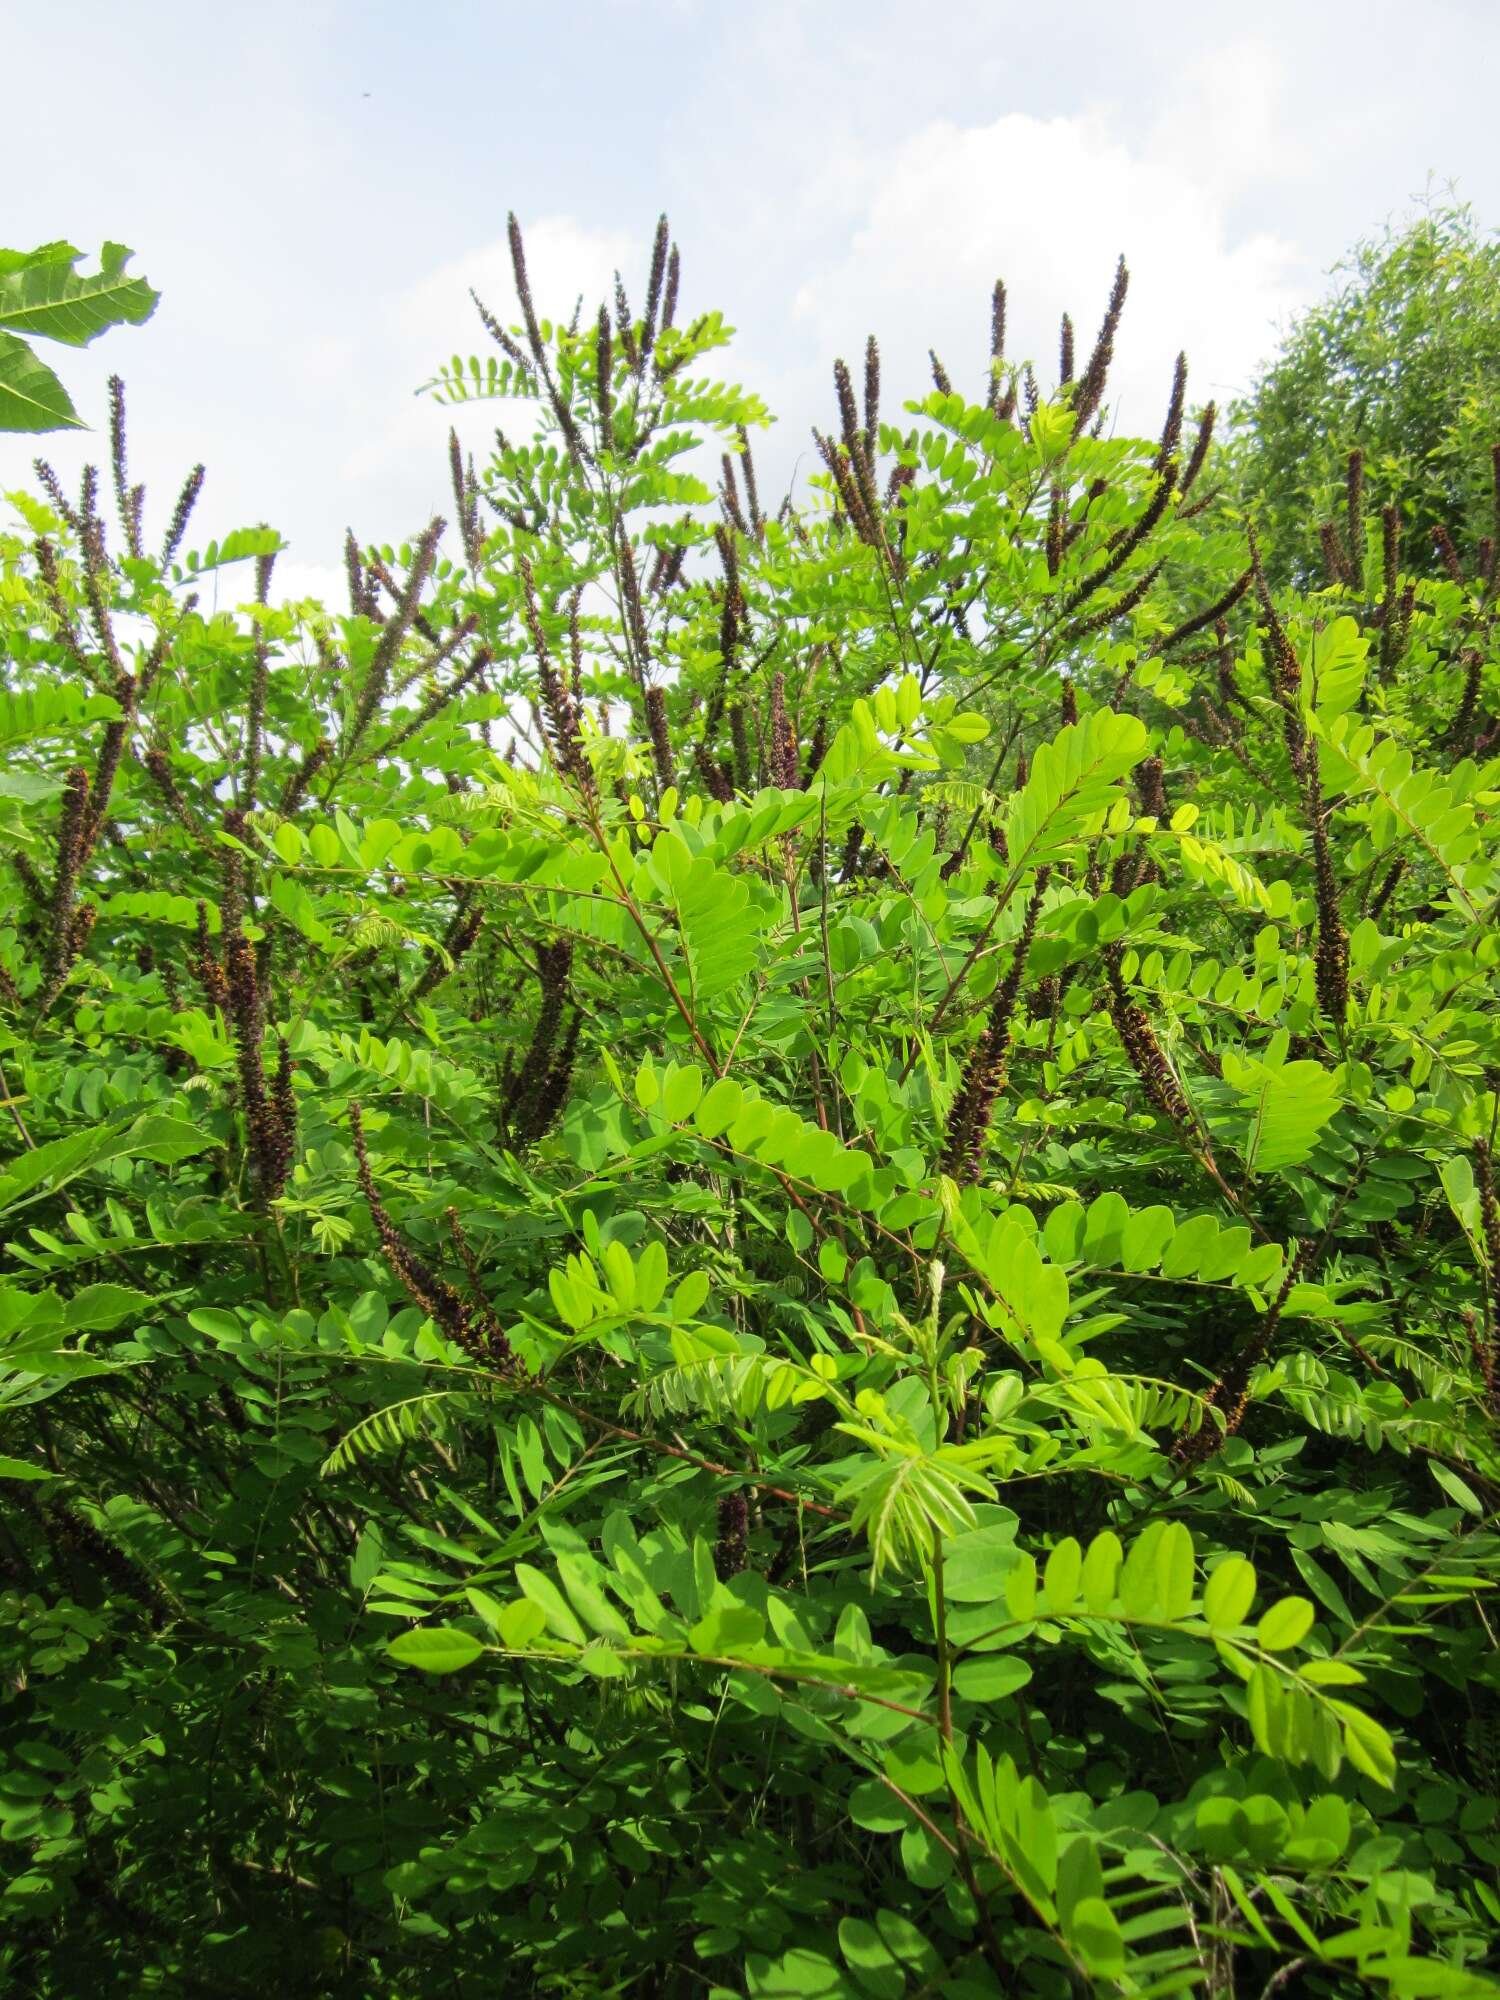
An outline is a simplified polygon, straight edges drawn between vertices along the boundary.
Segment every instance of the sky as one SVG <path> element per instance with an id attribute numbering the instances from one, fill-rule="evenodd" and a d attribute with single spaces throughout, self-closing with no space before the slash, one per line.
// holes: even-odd
<path id="1" fill-rule="evenodd" d="M 1113 381 L 1120 428 L 1156 431 L 1179 347 L 1188 351 L 1192 400 L 1233 398 L 1352 243 L 1453 186 L 1486 226 L 1500 225 L 1500 139 L 1491 100 L 1500 64 L 1500 8 L 1491 0 L 1264 0 L 1254 11 L 1215 0 L 1075 0 L 1058 10 L 1000 0 L 573 0 L 571 7 L 256 1 L 244 7 L 82 0 L 45 8 L 0 0 L 6 70 L 36 87 L 8 92 L 0 243 L 124 241 L 163 300 L 147 326 L 115 330 L 82 352 L 45 345 L 87 422 L 103 427 L 105 377 L 117 368 L 128 384 L 132 475 L 148 482 L 148 520 L 163 525 L 184 472 L 201 458 L 209 471 L 191 542 L 267 520 L 288 538 L 278 582 L 340 600 L 342 536 L 397 543 L 447 507 L 447 411 L 416 392 L 449 354 L 486 348 L 467 289 L 514 318 L 504 231 L 509 209 L 522 219 L 539 309 L 566 318 L 580 293 L 593 309 L 618 267 L 638 300 L 657 214 L 665 208 L 683 255 L 683 314 L 716 306 L 740 332 L 717 372 L 761 393 L 779 420 L 757 455 L 764 498 L 810 470 L 810 424 L 831 422 L 831 362 L 880 337 L 887 409 L 926 390 L 929 346 L 958 382 L 982 382 L 993 279 L 1007 280 L 1012 351 L 1054 371 L 1059 314 L 1071 311 L 1086 349 L 1122 251 L 1133 280 Z M 68 479 L 105 444 L 95 432 L 0 442 L 0 490 L 26 484 L 39 447 Z M 491 405 L 463 414 L 473 441 L 507 414 Z"/>

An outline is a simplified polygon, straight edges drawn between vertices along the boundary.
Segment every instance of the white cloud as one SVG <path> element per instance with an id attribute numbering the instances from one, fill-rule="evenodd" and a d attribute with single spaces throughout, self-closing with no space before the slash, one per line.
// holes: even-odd
<path id="1" fill-rule="evenodd" d="M 1190 392 L 1199 401 L 1244 387 L 1270 343 L 1272 325 L 1301 298 L 1300 255 L 1292 244 L 1267 232 L 1236 234 L 1228 215 L 1235 188 L 1224 175 L 1191 174 L 1162 147 L 1132 150 L 1095 114 L 1045 119 L 1012 113 L 980 127 L 933 123 L 907 141 L 882 167 L 847 252 L 799 291 L 796 308 L 820 351 L 856 358 L 867 331 L 880 337 L 890 395 L 927 386 L 926 348 L 935 346 L 955 380 L 974 390 L 984 377 L 990 286 L 1003 276 L 1010 304 L 1009 355 L 1036 359 L 1044 385 L 1055 379 L 1058 323 L 1063 310 L 1073 313 L 1081 364 L 1099 321 L 1118 253 L 1126 253 L 1132 282 L 1111 382 L 1119 426 L 1152 432 L 1161 421 L 1176 351 L 1185 347 L 1193 371 Z"/>
<path id="2" fill-rule="evenodd" d="M 468 295 L 472 288 L 504 325 L 518 318 L 508 241 L 503 236 L 429 273 L 404 294 L 398 309 L 400 327 L 413 344 L 422 344 L 434 359 L 465 345 L 462 328 L 481 336 Z M 524 225 L 526 262 L 534 304 L 540 317 L 567 320 L 581 295 L 587 317 L 612 293 L 614 272 L 632 260 L 638 247 L 624 232 L 592 230 L 565 215 L 552 215 Z"/>
<path id="3" fill-rule="evenodd" d="M 392 300 L 389 318 L 392 365 L 386 372 L 407 381 L 412 388 L 433 376 L 450 355 L 493 352 L 476 316 L 469 292 L 474 291 L 504 326 L 519 320 L 508 242 L 503 236 L 429 272 Z M 466 443 L 484 444 L 498 421 L 518 431 L 514 408 L 488 403 L 448 409 L 427 398 L 411 398 L 381 428 L 358 445 L 339 468 L 340 481 L 354 485 L 377 476 L 386 488 L 398 466 L 406 475 L 404 487 L 412 496 L 430 491 L 439 505 L 446 480 L 445 441 L 451 424 Z M 626 263 L 633 246 L 624 233 L 592 230 L 563 215 L 551 215 L 524 227 L 529 284 L 541 319 L 568 320 L 581 296 L 586 317 L 612 295 L 614 271 Z"/>
<path id="4" fill-rule="evenodd" d="M 1345 131 L 1359 132 L 1365 115 L 1363 106 L 1326 107 L 1312 131 L 1287 112 L 1287 73 L 1281 49 L 1260 37 L 1246 36 L 1191 56 L 1175 74 L 1170 107 L 1157 115 L 1144 142 L 1147 156 L 1187 180 L 1226 199 L 1313 177 L 1334 135 L 1333 120 L 1338 119 Z"/>
<path id="5" fill-rule="evenodd" d="M 277 563 L 273 572 L 272 600 L 282 603 L 310 598 L 317 600 L 335 614 L 348 609 L 348 590 L 345 570 L 327 564 L 293 561 L 284 556 Z"/>

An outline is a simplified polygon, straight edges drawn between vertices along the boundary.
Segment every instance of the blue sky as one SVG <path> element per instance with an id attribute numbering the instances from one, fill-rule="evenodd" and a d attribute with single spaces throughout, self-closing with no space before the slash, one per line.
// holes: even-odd
<path id="1" fill-rule="evenodd" d="M 782 419 L 762 455 L 783 481 L 806 467 L 807 425 L 827 418 L 829 365 L 875 330 L 886 352 L 887 399 L 922 390 L 929 344 L 958 376 L 982 367 L 990 281 L 1003 274 L 1012 291 L 1012 350 L 1051 359 L 1061 310 L 1092 331 L 1120 249 L 1135 277 L 1117 375 L 1123 425 L 1154 428 L 1179 344 L 1188 348 L 1197 397 L 1232 395 L 1351 240 L 1407 208 L 1433 176 L 1500 224 L 1500 144 L 1490 100 L 1500 65 L 1500 10 L 1489 0 L 1325 0 L 1323 5 L 1072 1 L 1066 10 L 935 0 L 920 8 L 877 0 L 578 0 L 566 10 L 506 4 L 200 6 L 71 2 L 10 12 L 3 29 L 9 97 L 3 242 L 125 240 L 164 299 L 152 323 L 59 358 L 83 415 L 103 420 L 102 378 L 117 366 L 131 390 L 133 467 L 165 510 L 187 464 L 209 464 L 199 535 L 266 518 L 289 536 L 286 579 L 336 593 L 342 530 L 395 541 L 445 503 L 447 414 L 412 394 L 446 353 L 480 345 L 465 292 L 472 282 L 509 316 L 504 216 L 514 206 L 526 225 L 539 304 L 565 314 L 580 290 L 594 301 L 618 263 L 638 289 L 656 213 L 666 207 L 683 252 L 685 306 L 719 306 L 742 332 L 725 371 L 759 389 Z M 24 482 L 33 447 L 0 443 L 0 488 Z M 69 474 L 100 441 L 54 438 L 41 447 Z"/>

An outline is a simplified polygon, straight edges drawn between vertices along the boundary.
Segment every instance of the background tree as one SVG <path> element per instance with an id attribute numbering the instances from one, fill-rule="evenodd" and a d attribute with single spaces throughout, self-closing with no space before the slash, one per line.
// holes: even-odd
<path id="1" fill-rule="evenodd" d="M 1500 437 L 1500 239 L 1477 224 L 1469 206 L 1435 205 L 1363 242 L 1335 270 L 1336 290 L 1293 322 L 1278 352 L 1234 414 L 1231 460 L 1240 502 L 1267 530 L 1281 574 L 1318 572 L 1318 550 L 1294 524 L 1340 512 L 1349 454 L 1362 449 L 1365 478 L 1400 506 L 1412 567 L 1433 571 L 1441 561 L 1432 532 L 1462 526 L 1474 539 L 1492 530 L 1491 448 Z M 1366 515 L 1367 531 L 1380 536 L 1377 510 Z"/>

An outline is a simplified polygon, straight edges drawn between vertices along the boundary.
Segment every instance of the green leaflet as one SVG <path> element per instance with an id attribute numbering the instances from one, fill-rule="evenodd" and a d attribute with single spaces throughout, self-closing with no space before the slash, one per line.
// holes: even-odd
<path id="1" fill-rule="evenodd" d="M 652 871 L 677 921 L 693 996 L 707 1002 L 737 985 L 757 962 L 756 934 L 764 920 L 760 911 L 752 908 L 748 886 L 742 877 L 725 872 L 708 855 L 693 856 L 679 834 L 666 830 L 658 837 L 651 854 Z"/>
<path id="2" fill-rule="evenodd" d="M 1052 860 L 1093 821 L 1104 816 L 1120 795 L 1115 787 L 1146 750 L 1146 734 L 1138 719 L 1102 708 L 1037 748 L 1026 787 L 1012 800 L 1006 820 L 1006 837 L 1013 868 L 1034 868 Z"/>
<path id="3" fill-rule="evenodd" d="M 1226 1076 L 1251 1106 L 1239 1145 L 1249 1171 L 1270 1172 L 1302 1163 L 1311 1155 L 1320 1134 L 1339 1108 L 1338 1079 L 1314 1062 L 1296 1061 L 1274 1070 L 1258 1064 L 1226 1064 Z"/>
<path id="4" fill-rule="evenodd" d="M 26 691 L 0 689 L 0 746 L 7 749 L 29 739 L 65 734 L 85 722 L 118 716 L 120 707 L 110 695 L 89 693 L 72 684 L 44 684 Z"/>
<path id="5" fill-rule="evenodd" d="M 10 1160 L 0 1172 L 0 1213 L 55 1192 L 85 1173 L 119 1159 L 139 1158 L 167 1165 L 205 1151 L 214 1141 L 185 1119 L 166 1114 L 147 1114 L 122 1127 L 82 1132 L 50 1142 Z"/>
<path id="6" fill-rule="evenodd" d="M 453 1673 L 471 1665 L 483 1655 L 483 1645 L 469 1633 L 450 1627 L 421 1627 L 399 1635 L 390 1641 L 388 1649 L 391 1657 L 403 1665 L 417 1668 L 424 1672 L 436 1674 Z"/>
<path id="7" fill-rule="evenodd" d="M 1408 748 L 1351 717 L 1341 717 L 1329 728 L 1329 780 L 1355 793 L 1371 793 L 1376 805 L 1371 831 L 1380 850 L 1403 836 L 1417 841 L 1445 873 L 1459 907 L 1471 918 L 1478 917 L 1478 901 L 1494 883 L 1496 870 L 1492 860 L 1479 859 L 1485 846 L 1483 825 L 1466 793 L 1479 777 L 1472 764 L 1445 781 L 1440 773 L 1416 765 Z"/>

